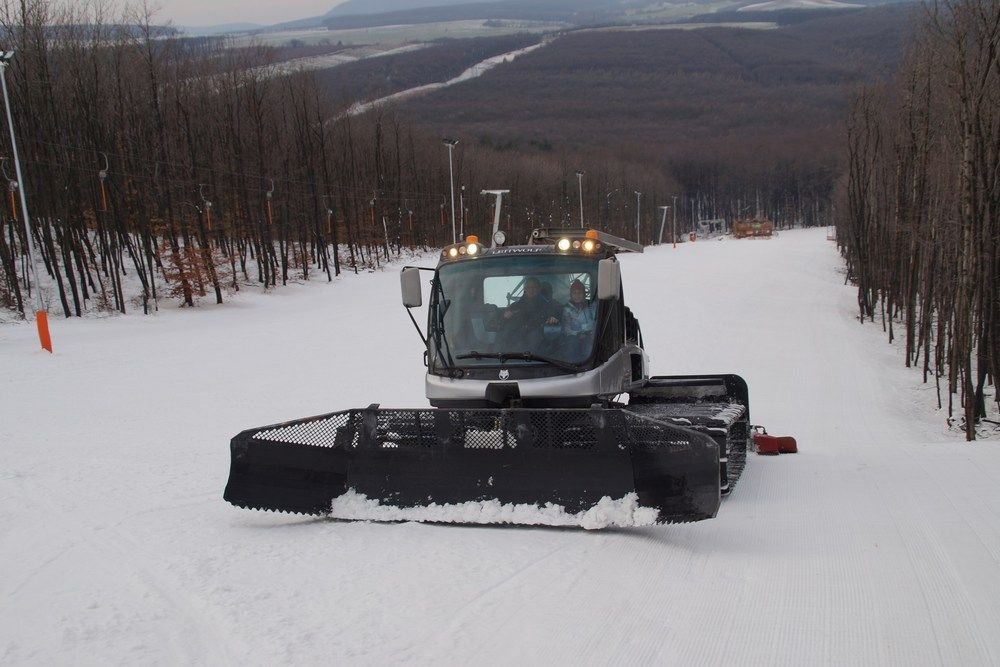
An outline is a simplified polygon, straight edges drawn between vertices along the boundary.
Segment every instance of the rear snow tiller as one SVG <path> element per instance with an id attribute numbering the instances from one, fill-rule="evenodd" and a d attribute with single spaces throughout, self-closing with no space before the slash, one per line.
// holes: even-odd
<path id="1" fill-rule="evenodd" d="M 774 436 L 767 433 L 766 429 L 762 426 L 752 426 L 752 438 L 753 448 L 758 454 L 767 455 L 772 455 L 793 453 L 797 453 L 798 449 L 796 439 L 790 436 Z"/>
<path id="2" fill-rule="evenodd" d="M 500 233 L 491 249 L 483 247 L 474 236 L 444 249 L 436 269 L 405 268 L 402 272 L 403 302 L 424 343 L 427 372 L 425 386 L 431 409 L 384 409 L 376 405 L 243 431 L 231 441 L 232 464 L 224 499 L 240 507 L 352 519 L 572 525 L 590 528 L 695 521 L 713 517 L 744 466 L 750 434 L 748 393 L 745 382 L 736 375 L 649 377 L 639 322 L 625 305 L 617 252 L 642 252 L 640 245 L 596 231 L 535 229 L 527 245 L 505 247 Z M 424 305 L 421 271 L 431 271 L 426 336 L 409 309 Z"/>

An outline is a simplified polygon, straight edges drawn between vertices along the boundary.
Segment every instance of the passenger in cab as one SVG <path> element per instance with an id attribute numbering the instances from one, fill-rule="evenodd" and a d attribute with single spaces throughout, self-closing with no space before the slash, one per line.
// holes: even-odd
<path id="1" fill-rule="evenodd" d="M 596 322 L 596 303 L 588 301 L 585 288 L 582 282 L 575 279 L 570 286 L 570 298 L 563 310 L 561 320 L 567 346 L 566 354 L 568 359 L 576 361 L 587 357 L 592 344 Z"/>

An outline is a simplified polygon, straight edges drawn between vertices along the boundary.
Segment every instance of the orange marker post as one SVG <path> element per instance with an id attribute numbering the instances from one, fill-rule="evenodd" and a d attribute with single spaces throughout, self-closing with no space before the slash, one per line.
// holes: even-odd
<path id="1" fill-rule="evenodd" d="M 42 348 L 51 353 L 52 349 L 51 337 L 49 333 L 47 315 L 42 298 L 38 273 L 31 250 L 31 242 L 32 236 L 30 219 L 27 206 L 27 195 L 21 170 L 5 74 L 11 60 L 14 56 L 14 50 L 0 52 L 0 85 L 3 95 L 17 179 L 20 191 L 20 200 L 26 236 L 26 250 L 29 256 L 29 263 L 35 280 L 36 308 L 36 323 L 38 328 L 39 338 Z"/>
<path id="2" fill-rule="evenodd" d="M 44 310 L 40 310 L 35 312 L 36 318 L 36 323 L 40 342 L 42 348 L 51 353 L 53 352 L 52 344 L 48 324 L 47 312 Z"/>

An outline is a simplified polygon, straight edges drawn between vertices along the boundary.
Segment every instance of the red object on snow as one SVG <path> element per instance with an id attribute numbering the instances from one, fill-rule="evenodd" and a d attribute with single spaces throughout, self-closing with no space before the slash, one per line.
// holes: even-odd
<path id="1" fill-rule="evenodd" d="M 768 435 L 766 431 L 763 427 L 754 427 L 755 429 L 753 436 L 754 449 L 758 454 L 767 455 L 776 455 L 780 453 L 798 453 L 797 443 L 794 437 L 788 436 L 776 436 Z"/>
<path id="2" fill-rule="evenodd" d="M 776 438 L 778 441 L 779 452 L 783 454 L 790 453 L 798 453 L 797 444 L 795 438 L 790 436 L 781 436 Z"/>
<path id="3" fill-rule="evenodd" d="M 758 454 L 767 455 L 776 455 L 780 453 L 779 439 L 777 437 L 756 432 L 753 436 L 754 448 Z"/>

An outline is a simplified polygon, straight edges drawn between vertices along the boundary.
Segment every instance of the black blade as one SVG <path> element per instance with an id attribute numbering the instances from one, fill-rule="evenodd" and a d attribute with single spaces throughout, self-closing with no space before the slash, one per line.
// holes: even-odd
<path id="1" fill-rule="evenodd" d="M 713 517 L 719 507 L 718 447 L 706 436 L 619 410 L 384 410 L 373 407 L 321 416 L 243 432 L 232 440 L 232 468 L 224 499 L 241 507 L 313 514 L 328 514 L 332 500 L 351 490 L 383 505 L 404 508 L 488 501 L 527 506 L 560 505 L 570 514 L 588 511 L 606 497 L 617 500 L 636 492 L 640 506 L 658 510 L 658 522 L 690 521 Z"/>

